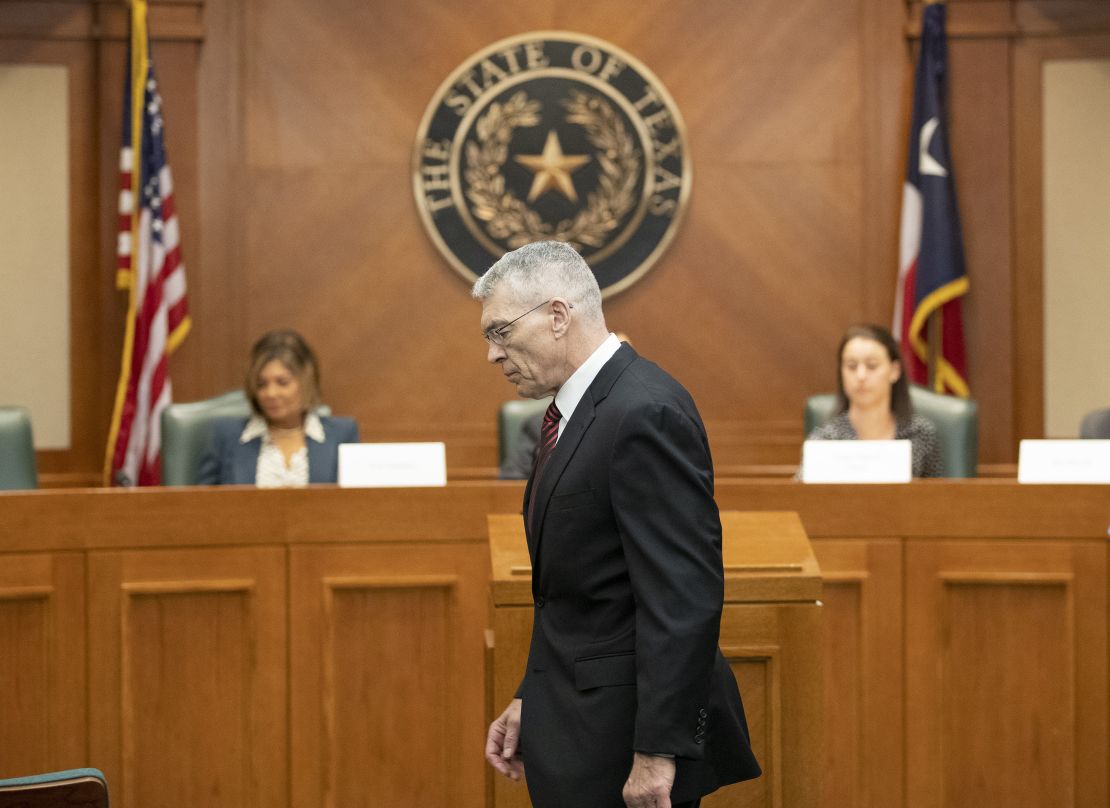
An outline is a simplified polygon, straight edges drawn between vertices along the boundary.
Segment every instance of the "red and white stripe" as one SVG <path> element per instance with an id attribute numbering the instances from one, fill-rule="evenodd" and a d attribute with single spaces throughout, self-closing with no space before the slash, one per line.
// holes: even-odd
<path id="1" fill-rule="evenodd" d="M 131 226 L 132 209 L 138 189 L 133 189 L 130 148 L 121 152 L 121 182 L 117 268 L 124 276 L 121 280 L 132 285 L 134 307 L 131 340 L 130 375 L 121 412 L 112 467 L 115 483 L 146 485 L 155 485 L 159 483 L 160 423 L 162 411 L 173 400 L 167 371 L 168 355 L 172 349 L 170 341 L 187 320 L 185 269 L 181 259 L 179 226 L 174 203 L 172 175 L 168 166 L 163 166 L 159 174 L 163 216 L 156 222 L 152 208 L 144 207 L 139 211 L 137 250 L 133 250 Z M 156 225 L 162 229 L 161 244 L 152 237 Z"/>

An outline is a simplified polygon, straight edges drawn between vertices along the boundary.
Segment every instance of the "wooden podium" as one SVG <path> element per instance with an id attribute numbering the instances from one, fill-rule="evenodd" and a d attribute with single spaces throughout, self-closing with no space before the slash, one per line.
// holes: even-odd
<path id="1" fill-rule="evenodd" d="M 818 805 L 822 755 L 821 573 L 798 515 L 790 512 L 722 512 L 725 589 L 719 646 L 737 678 L 746 709 L 753 749 L 765 772 L 760 779 L 726 787 L 702 801 L 703 808 L 754 806 L 809 808 Z M 532 618 L 531 572 L 521 515 L 490 514 L 488 522 L 492 575 L 491 586 L 492 632 L 487 635 L 487 713 L 491 721 L 511 700 L 525 668 Z M 487 807 L 524 808 L 530 805 L 524 785 L 506 780 L 488 769 Z"/>

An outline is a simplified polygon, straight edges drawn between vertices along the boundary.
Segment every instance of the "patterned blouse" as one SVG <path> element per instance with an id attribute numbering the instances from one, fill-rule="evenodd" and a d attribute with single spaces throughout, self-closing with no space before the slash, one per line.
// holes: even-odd
<path id="1" fill-rule="evenodd" d="M 912 473 L 914 477 L 944 477 L 941 461 L 939 442 L 934 424 L 923 416 L 914 414 L 908 424 L 897 423 L 895 439 L 907 439 L 911 441 Z M 857 440 L 858 436 L 847 413 L 841 413 L 814 429 L 808 436 L 808 440 Z"/>

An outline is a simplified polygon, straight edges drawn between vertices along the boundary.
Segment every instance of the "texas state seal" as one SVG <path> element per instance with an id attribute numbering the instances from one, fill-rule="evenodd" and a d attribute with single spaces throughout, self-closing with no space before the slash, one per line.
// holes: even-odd
<path id="1" fill-rule="evenodd" d="M 627 53 L 602 40 L 573 32 L 532 32 L 496 42 L 465 61 L 444 81 L 427 107 L 417 135 L 413 161 L 413 185 L 417 205 L 428 234 L 451 266 L 471 283 L 505 252 L 536 240 L 562 240 L 574 246 L 590 264 L 606 297 L 635 283 L 657 262 L 679 227 L 690 191 L 691 171 L 683 121 L 670 95 L 650 70 Z"/>

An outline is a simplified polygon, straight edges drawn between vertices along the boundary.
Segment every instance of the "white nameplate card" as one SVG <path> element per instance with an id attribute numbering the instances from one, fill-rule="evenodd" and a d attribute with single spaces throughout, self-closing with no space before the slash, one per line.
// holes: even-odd
<path id="1" fill-rule="evenodd" d="M 338 448 L 338 486 L 343 487 L 424 487 L 445 486 L 447 482 L 445 452 L 445 444 L 441 442 L 426 442 L 422 443 L 373 443 L 341 444 Z"/>
<path id="2" fill-rule="evenodd" d="M 1096 484 L 1110 484 L 1110 440 L 1027 440 L 1020 441 L 1018 477 L 1019 483 Z"/>
<path id="3" fill-rule="evenodd" d="M 802 481 L 806 483 L 909 483 L 912 478 L 912 461 L 911 442 L 907 440 L 806 440 L 803 447 Z"/>

